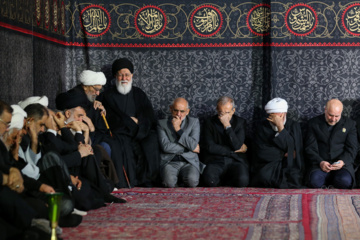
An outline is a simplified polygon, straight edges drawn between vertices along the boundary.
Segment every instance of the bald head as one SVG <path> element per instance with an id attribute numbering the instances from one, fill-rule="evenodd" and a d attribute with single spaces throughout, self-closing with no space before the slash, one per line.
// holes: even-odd
<path id="1" fill-rule="evenodd" d="M 182 98 L 176 98 L 173 103 L 173 106 L 179 104 L 186 105 L 186 108 L 190 107 L 188 105 L 188 101 L 186 99 Z"/>
<path id="2" fill-rule="evenodd" d="M 336 123 L 340 121 L 342 112 L 343 110 L 343 106 L 342 102 L 337 99 L 333 99 L 328 101 L 325 107 L 325 118 L 327 123 L 332 126 L 336 124 Z"/>
<path id="3" fill-rule="evenodd" d="M 189 108 L 188 101 L 183 98 L 176 98 L 173 103 L 170 107 L 170 111 L 171 111 L 173 117 L 179 118 L 182 120 L 188 115 L 190 110 Z"/>

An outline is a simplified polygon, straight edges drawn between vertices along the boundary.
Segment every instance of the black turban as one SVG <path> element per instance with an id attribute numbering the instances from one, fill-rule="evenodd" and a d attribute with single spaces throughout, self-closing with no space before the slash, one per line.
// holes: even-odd
<path id="1" fill-rule="evenodd" d="M 62 93 L 57 96 L 55 100 L 56 102 L 56 107 L 58 110 L 62 110 L 75 108 L 79 106 L 85 108 L 85 110 L 88 104 L 88 100 L 86 96 L 87 95 L 82 94 L 79 92 L 72 89 L 67 92 Z"/>
<path id="2" fill-rule="evenodd" d="M 134 67 L 131 61 L 126 58 L 122 58 L 115 60 L 112 65 L 112 73 L 114 77 L 118 71 L 124 68 L 130 69 L 129 70 L 132 74 L 134 70 Z"/>

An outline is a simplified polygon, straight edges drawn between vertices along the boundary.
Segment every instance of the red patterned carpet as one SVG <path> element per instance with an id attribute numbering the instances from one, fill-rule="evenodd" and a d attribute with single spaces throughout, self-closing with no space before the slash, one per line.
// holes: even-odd
<path id="1" fill-rule="evenodd" d="M 131 189 L 123 189 L 115 194 L 127 199 L 128 203 L 124 204 L 115 204 L 88 212 L 80 226 L 73 228 L 64 228 L 61 237 L 65 239 L 205 239 L 360 239 L 360 189 L 352 190 L 323 190 L 305 189 L 301 190 L 249 188 L 179 188 L 175 189 L 155 188 L 135 188 Z"/>

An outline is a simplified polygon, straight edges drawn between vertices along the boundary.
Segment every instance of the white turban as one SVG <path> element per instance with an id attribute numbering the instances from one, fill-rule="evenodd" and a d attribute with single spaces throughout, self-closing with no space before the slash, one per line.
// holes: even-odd
<path id="1" fill-rule="evenodd" d="M 286 100 L 285 100 L 281 98 L 275 98 L 271 100 L 265 105 L 265 110 L 268 114 L 273 113 L 280 113 L 287 112 L 288 108 L 288 104 L 287 104 Z"/>
<path id="2" fill-rule="evenodd" d="M 11 122 L 10 125 L 10 129 L 16 128 L 18 129 L 22 129 L 23 127 L 24 122 L 24 118 L 28 117 L 27 116 L 27 113 L 18 105 L 11 105 L 12 109 L 13 109 Z"/>
<path id="3" fill-rule="evenodd" d="M 87 86 L 90 85 L 105 85 L 106 83 L 106 78 L 103 72 L 96 72 L 89 70 L 84 70 L 80 75 L 79 77 L 80 81 L 82 84 Z"/>
<path id="4" fill-rule="evenodd" d="M 41 96 L 31 96 L 33 97 L 28 97 L 28 98 L 22 101 L 18 102 L 18 105 L 23 109 L 25 109 L 28 105 L 33 104 L 39 103 L 40 104 L 46 107 L 48 107 L 49 102 L 47 97 L 45 96 L 39 97 Z"/>

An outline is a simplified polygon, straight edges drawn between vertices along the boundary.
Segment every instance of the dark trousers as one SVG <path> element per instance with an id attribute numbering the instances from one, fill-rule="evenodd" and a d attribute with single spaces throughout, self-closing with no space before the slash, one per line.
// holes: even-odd
<path id="1" fill-rule="evenodd" d="M 248 166 L 241 162 L 235 160 L 231 158 L 223 157 L 225 158 L 220 158 L 214 159 L 208 163 L 202 175 L 203 182 L 205 186 L 210 187 L 214 187 L 222 185 L 232 186 L 239 187 L 244 187 L 248 186 L 249 182 L 249 173 Z"/>
<path id="2" fill-rule="evenodd" d="M 325 172 L 320 169 L 318 169 L 311 172 L 310 177 L 309 186 L 315 188 L 320 188 L 324 186 L 333 186 L 334 188 L 343 189 L 348 189 L 352 188 L 353 182 L 353 180 L 350 173 L 345 169 L 335 170 L 337 171 L 331 171 L 328 173 Z"/>
<path id="3" fill-rule="evenodd" d="M 19 194 L 9 189 L 8 187 L 0 186 L 0 228 L 1 232 L 0 233 L 1 239 L 5 239 L 21 233 L 26 229 L 30 227 L 32 219 L 36 217 L 37 214 L 35 210 L 30 207 Z"/>

